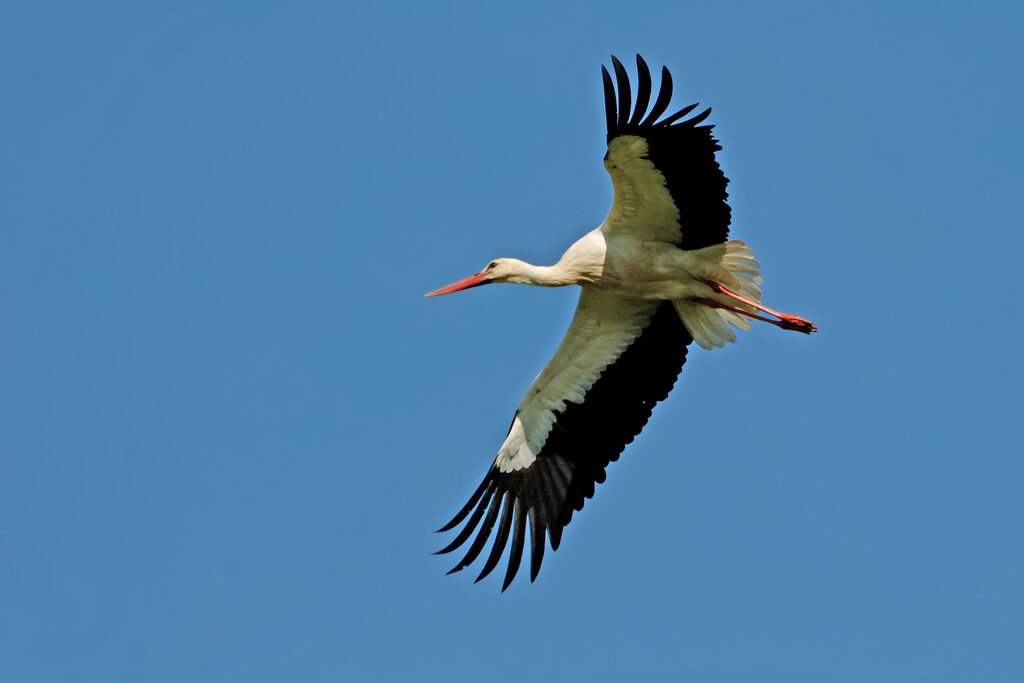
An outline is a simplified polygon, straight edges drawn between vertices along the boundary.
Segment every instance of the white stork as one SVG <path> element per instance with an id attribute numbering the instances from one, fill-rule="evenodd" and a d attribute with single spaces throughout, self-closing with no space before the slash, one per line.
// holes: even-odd
<path id="1" fill-rule="evenodd" d="M 667 397 L 683 365 L 691 340 L 707 350 L 736 340 L 732 327 L 748 329 L 747 317 L 809 334 L 817 329 L 810 321 L 761 306 L 759 263 L 742 240 L 727 240 L 730 218 L 725 178 L 714 156 L 719 147 L 708 125 L 698 125 L 710 115 L 710 109 L 682 121 L 697 105 L 688 106 L 658 121 L 670 103 L 673 81 L 663 66 L 659 96 L 648 112 L 652 83 L 647 64 L 637 55 L 638 93 L 633 106 L 628 77 L 622 64 L 612 56 L 618 93 L 606 68 L 602 67 L 609 148 L 603 163 L 615 186 L 612 207 L 601 225 L 575 242 L 553 266 L 535 266 L 509 257 L 493 260 L 480 272 L 425 295 L 436 296 L 490 283 L 507 282 L 546 286 L 580 285 L 582 291 L 573 320 L 552 359 L 528 388 L 517 409 L 509 431 L 483 481 L 467 503 L 441 531 L 451 530 L 470 516 L 458 536 L 438 554 L 458 549 L 480 527 L 465 556 L 449 573 L 463 569 L 479 557 L 497 521 L 497 534 L 477 582 L 495 569 L 511 533 L 511 549 L 502 591 L 514 579 L 522 559 L 527 519 L 531 538 L 531 582 L 540 569 L 547 534 L 553 551 L 558 548 L 564 527 L 605 479 L 605 468 L 644 427 L 655 404 Z"/>

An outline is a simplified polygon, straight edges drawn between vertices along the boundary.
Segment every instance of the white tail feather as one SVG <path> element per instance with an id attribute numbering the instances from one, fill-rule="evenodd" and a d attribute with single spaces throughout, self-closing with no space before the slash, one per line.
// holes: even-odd
<path id="1" fill-rule="evenodd" d="M 760 302 L 762 294 L 759 286 L 762 281 L 758 263 L 749 247 L 741 240 L 732 240 L 697 252 L 708 259 L 715 274 L 712 279 L 727 289 L 755 302 Z M 750 329 L 746 318 L 732 311 L 710 307 L 703 304 L 684 300 L 673 302 L 680 317 L 697 344 L 706 349 L 723 346 L 728 342 L 736 342 L 736 335 L 730 326 L 742 329 Z M 753 312 L 752 308 L 732 299 L 722 301 L 732 307 Z"/>

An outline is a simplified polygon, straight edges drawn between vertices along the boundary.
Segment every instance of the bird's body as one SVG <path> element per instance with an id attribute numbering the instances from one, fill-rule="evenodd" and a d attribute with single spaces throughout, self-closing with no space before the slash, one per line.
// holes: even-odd
<path id="1" fill-rule="evenodd" d="M 664 242 L 645 240 L 626 234 L 607 233 L 602 226 L 583 236 L 569 247 L 557 263 L 550 266 L 537 266 L 513 259 L 495 259 L 494 279 L 512 283 L 554 287 L 573 284 L 616 293 L 624 297 L 654 300 L 684 300 L 694 298 L 713 298 L 718 295 L 703 280 L 721 281 L 731 279 L 729 272 L 721 267 L 721 258 L 725 250 L 720 244 L 698 250 L 684 250 Z M 736 239 L 733 243 L 739 249 L 742 243 Z"/>
<path id="2" fill-rule="evenodd" d="M 671 98 L 671 78 L 664 68 L 658 100 L 647 114 L 652 82 L 646 64 L 637 56 L 638 92 L 634 109 L 624 68 L 613 57 L 619 98 L 605 69 L 604 76 L 609 145 L 604 164 L 614 183 L 614 200 L 604 223 L 572 244 L 555 265 L 538 267 L 512 258 L 495 259 L 483 271 L 428 294 L 432 296 L 495 282 L 553 286 L 580 285 L 582 291 L 574 318 L 558 350 L 521 399 L 508 434 L 482 484 L 445 531 L 470 518 L 458 536 L 442 553 L 457 549 L 480 527 L 465 557 L 452 571 L 460 570 L 478 557 L 497 523 L 496 538 L 478 580 L 494 569 L 511 535 L 509 564 L 502 590 L 513 580 L 521 560 L 528 520 L 531 540 L 531 580 L 536 577 L 543 556 L 545 533 L 556 550 L 564 527 L 605 478 L 605 468 L 644 426 L 655 404 L 666 397 L 686 359 L 686 347 L 692 340 L 709 349 L 737 339 L 731 327 L 747 328 L 748 317 L 806 333 L 816 329 L 808 320 L 762 307 L 758 263 L 742 240 L 727 240 L 729 217 L 724 178 L 713 156 L 718 147 L 707 126 L 697 126 L 711 110 L 677 124 L 694 106 L 659 121 Z"/>

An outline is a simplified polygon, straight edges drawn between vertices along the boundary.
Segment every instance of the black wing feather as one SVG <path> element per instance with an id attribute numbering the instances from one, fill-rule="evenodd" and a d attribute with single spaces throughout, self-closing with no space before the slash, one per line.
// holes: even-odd
<path id="1" fill-rule="evenodd" d="M 521 501 L 517 501 L 515 507 L 511 546 L 508 566 L 502 587 L 502 593 L 510 585 L 517 573 L 521 562 L 524 547 L 525 531 L 525 514 L 526 506 Z"/>
<path id="2" fill-rule="evenodd" d="M 667 397 L 685 361 L 690 336 L 670 301 L 657 306 L 646 328 L 620 356 L 605 369 L 586 394 L 583 403 L 567 403 L 565 409 L 556 413 L 556 420 L 537 458 L 529 467 L 513 472 L 502 472 L 493 465 L 472 500 L 477 506 L 462 532 L 443 552 L 449 552 L 467 541 L 488 507 L 487 516 L 465 559 L 452 571 L 462 569 L 478 556 L 492 528 L 496 511 L 490 495 L 501 499 L 501 516 L 495 541 L 477 581 L 488 575 L 497 566 L 511 532 L 509 562 L 502 590 L 508 587 L 518 571 L 525 545 L 526 521 L 530 521 L 531 549 L 531 580 L 537 577 L 543 557 L 545 535 L 554 551 L 559 547 L 564 527 L 570 523 L 573 513 L 582 509 L 586 499 L 593 497 L 596 485 L 605 481 L 607 467 L 645 426 L 656 404 Z M 454 528 L 468 513 L 472 506 L 463 509 L 446 529 Z"/>
<path id="3" fill-rule="evenodd" d="M 451 574 L 461 570 L 473 562 L 484 547 L 492 529 L 498 513 L 501 507 L 502 496 L 496 495 L 492 499 L 485 518 L 478 534 L 473 543 L 461 561 L 452 569 L 447 574 Z"/>
<path id="4" fill-rule="evenodd" d="M 674 114 L 664 119 L 656 125 L 662 127 L 667 127 L 690 112 L 699 105 L 696 103 L 685 107 Z M 702 116 L 701 120 L 711 113 L 709 108 Z M 696 119 L 687 122 L 691 125 Z"/>
<path id="5" fill-rule="evenodd" d="M 444 532 L 452 529 L 462 521 L 466 517 L 476 504 L 488 486 L 488 482 L 484 481 L 475 492 L 467 503 L 455 516 L 452 520 L 437 532 Z"/>
<path id="6" fill-rule="evenodd" d="M 616 82 L 618 89 L 618 112 L 617 123 L 619 127 L 627 126 L 630 118 L 631 102 L 631 94 L 628 76 L 624 67 L 618 59 L 612 56 L 613 66 L 616 77 Z"/>
<path id="7" fill-rule="evenodd" d="M 634 123 L 641 117 L 646 106 L 646 98 L 642 98 L 644 83 L 651 78 L 645 62 L 638 56 L 638 81 L 640 89 L 633 115 L 627 122 L 621 110 L 630 108 L 628 79 L 618 60 L 612 57 L 616 72 L 617 94 L 609 76 L 605 80 L 605 94 L 606 108 L 614 108 L 617 97 L 619 116 L 608 115 L 608 143 L 622 135 L 632 135 L 645 138 L 648 144 L 648 157 L 665 178 L 665 183 L 680 214 L 682 234 L 677 246 L 684 249 L 696 249 L 728 240 L 731 210 L 727 203 L 727 180 L 714 157 L 721 148 L 711 132 L 712 126 L 697 126 L 711 114 L 710 108 L 687 120 L 681 120 L 698 105 L 690 105 L 659 121 L 671 102 L 672 80 L 669 71 L 663 67 L 661 85 L 656 102 L 641 123 Z"/>
<path id="8" fill-rule="evenodd" d="M 652 89 L 652 82 L 649 70 L 645 61 L 637 54 L 638 89 L 636 102 L 633 115 L 629 120 L 628 125 L 639 125 L 640 120 L 646 111 Z"/>
<path id="9" fill-rule="evenodd" d="M 495 567 L 500 559 L 508 540 L 513 518 L 514 498 L 513 491 L 509 490 L 505 492 L 502 514 L 494 544 L 482 570 L 474 582 L 478 582 L 488 575 Z"/>
<path id="10" fill-rule="evenodd" d="M 532 583 L 536 578 L 539 572 L 545 549 L 545 528 L 543 520 L 544 509 L 539 505 L 533 505 L 528 512 L 531 540 L 531 560 L 530 579 Z"/>
<path id="11" fill-rule="evenodd" d="M 478 524 L 482 516 L 493 493 L 492 489 L 488 487 L 486 494 L 473 514 L 470 518 L 466 525 L 454 540 L 447 546 L 434 554 L 445 554 L 454 550 L 464 543 L 469 537 Z"/>
<path id="12" fill-rule="evenodd" d="M 602 73 L 605 103 L 607 128 L 609 131 L 617 128 L 615 89 L 612 82 L 611 77 L 606 68 L 602 65 Z"/>
<path id="13" fill-rule="evenodd" d="M 648 115 L 640 125 L 641 128 L 650 127 L 664 112 L 667 109 L 671 99 L 673 88 L 671 75 L 667 68 L 663 66 L 661 77 L 661 85 L 659 90 L 659 94 L 654 106 Z M 608 127 L 608 142 L 613 138 L 613 128 Z"/>

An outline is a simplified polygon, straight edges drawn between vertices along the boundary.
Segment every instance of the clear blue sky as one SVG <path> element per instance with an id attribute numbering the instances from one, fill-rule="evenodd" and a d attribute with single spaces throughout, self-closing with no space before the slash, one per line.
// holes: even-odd
<path id="1" fill-rule="evenodd" d="M 3 2 L 0 17 L 0 679 L 7 681 L 231 681 L 590 680 L 1005 682 L 1024 680 L 1024 393 L 1020 307 L 1023 14 L 1018 3 L 671 3 L 229 3 Z M 677 104 L 712 105 L 737 235 L 751 243 L 763 265 L 767 304 L 812 318 L 822 331 L 810 338 L 760 326 L 723 351 L 693 350 L 674 391 L 572 525 L 532 586 L 523 576 L 503 595 L 498 574 L 474 586 L 470 572 L 444 577 L 455 558 L 431 556 L 448 538 L 432 533 L 462 505 L 489 466 L 521 394 L 563 335 L 577 291 L 494 286 L 434 300 L 421 295 L 505 255 L 546 263 L 603 218 L 609 203 L 599 65 L 638 53 L 674 72 Z"/>

